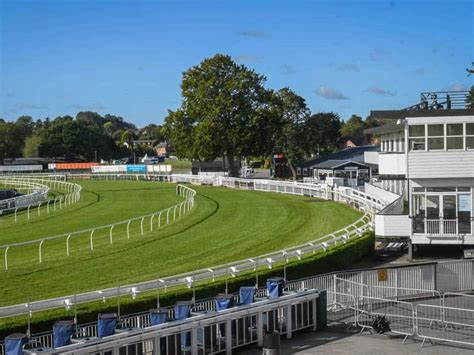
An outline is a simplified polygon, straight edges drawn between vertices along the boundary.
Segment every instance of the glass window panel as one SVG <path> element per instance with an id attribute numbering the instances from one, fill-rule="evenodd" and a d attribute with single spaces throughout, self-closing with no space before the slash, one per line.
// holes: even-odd
<path id="1" fill-rule="evenodd" d="M 425 188 L 423 187 L 415 187 L 414 189 L 413 187 L 413 192 L 425 192 Z"/>
<path id="2" fill-rule="evenodd" d="M 440 124 L 435 124 L 437 125 L 428 125 L 428 136 L 443 136 L 444 134 L 444 125 Z"/>
<path id="3" fill-rule="evenodd" d="M 444 138 L 429 138 L 428 141 L 428 150 L 440 150 L 444 149 Z"/>
<path id="4" fill-rule="evenodd" d="M 469 149 L 474 149 L 474 137 L 466 137 L 466 148 Z"/>
<path id="5" fill-rule="evenodd" d="M 457 190 L 461 192 L 469 191 L 472 189 L 469 187 L 458 187 L 458 188 Z"/>
<path id="6" fill-rule="evenodd" d="M 458 196 L 458 232 L 464 234 L 471 234 L 471 194 L 463 194 Z"/>
<path id="7" fill-rule="evenodd" d="M 440 210 L 439 196 L 427 196 L 426 199 L 426 210 L 427 218 L 430 219 L 438 219 Z"/>
<path id="8" fill-rule="evenodd" d="M 411 125 L 413 126 L 409 126 L 409 133 L 410 137 L 421 137 L 425 136 L 425 126 L 423 125 Z"/>
<path id="9" fill-rule="evenodd" d="M 447 149 L 450 150 L 463 149 L 463 137 L 447 137 Z"/>
<path id="10" fill-rule="evenodd" d="M 456 217 L 456 195 L 444 195 L 443 198 L 443 218 L 446 219 L 455 219 Z"/>
<path id="11" fill-rule="evenodd" d="M 463 125 L 461 124 L 448 124 L 447 127 L 447 134 L 448 136 L 459 135 L 463 135 Z"/>
<path id="12" fill-rule="evenodd" d="M 424 229 L 425 223 L 424 219 L 425 215 L 425 196 L 423 195 L 414 195 L 413 198 L 413 208 L 414 212 L 413 223 L 413 232 L 416 233 L 424 233 Z"/>
<path id="13" fill-rule="evenodd" d="M 474 123 L 467 123 L 466 126 L 466 134 L 469 135 L 474 135 Z"/>
<path id="14" fill-rule="evenodd" d="M 416 139 L 411 139 L 409 140 L 410 144 L 410 149 L 413 150 L 425 150 L 425 142 L 424 138 L 414 138 Z"/>

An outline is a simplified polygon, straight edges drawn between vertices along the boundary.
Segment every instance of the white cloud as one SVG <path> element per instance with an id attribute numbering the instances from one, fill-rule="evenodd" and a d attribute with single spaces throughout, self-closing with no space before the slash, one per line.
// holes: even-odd
<path id="1" fill-rule="evenodd" d="M 325 86 L 321 86 L 316 90 L 315 91 L 316 95 L 317 95 L 326 99 L 331 100 L 348 100 L 348 98 L 344 94 L 337 90 L 333 88 Z"/>
<path id="2" fill-rule="evenodd" d="M 396 94 L 390 90 L 377 87 L 369 87 L 366 91 L 373 94 L 381 96 L 387 96 L 385 97 L 391 96 L 395 96 Z"/>

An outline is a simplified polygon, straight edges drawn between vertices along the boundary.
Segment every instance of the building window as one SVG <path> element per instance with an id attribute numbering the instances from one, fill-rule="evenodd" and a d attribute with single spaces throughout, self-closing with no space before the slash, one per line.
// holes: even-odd
<path id="1" fill-rule="evenodd" d="M 447 124 L 447 144 L 447 149 L 450 150 L 460 150 L 464 149 L 463 136 L 463 124 Z"/>
<path id="2" fill-rule="evenodd" d="M 474 123 L 466 123 L 466 149 L 474 149 Z"/>
<path id="3" fill-rule="evenodd" d="M 442 124 L 436 124 L 434 125 L 428 125 L 428 150 L 443 150 L 444 148 L 444 125 Z"/>
<path id="4" fill-rule="evenodd" d="M 307 176 L 308 170 L 307 172 L 307 168 L 303 168 L 303 175 L 306 176 Z"/>
<path id="5" fill-rule="evenodd" d="M 409 144 L 410 150 L 425 150 L 425 125 L 413 125 L 409 127 Z"/>
<path id="6" fill-rule="evenodd" d="M 301 175 L 301 168 L 297 168 L 297 175 Z"/>

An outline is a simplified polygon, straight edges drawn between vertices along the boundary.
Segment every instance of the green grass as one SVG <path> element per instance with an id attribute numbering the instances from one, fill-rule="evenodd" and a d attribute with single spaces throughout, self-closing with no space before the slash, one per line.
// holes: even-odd
<path id="1" fill-rule="evenodd" d="M 244 191 L 210 187 L 192 186 L 198 192 L 195 209 L 175 223 L 150 233 L 148 223 L 144 237 L 139 234 L 139 222 L 132 227 L 132 237 L 127 241 L 125 228 L 114 229 L 114 243 L 110 246 L 107 231 L 94 235 L 96 246 L 92 253 L 88 248 L 88 234 L 71 239 L 71 256 L 66 257 L 65 242 L 46 242 L 43 247 L 43 264 L 38 263 L 37 248 L 10 249 L 9 254 L 11 269 L 7 271 L 0 271 L 0 305 L 11 304 L 82 292 L 150 279 L 179 273 L 254 256 L 302 243 L 323 235 L 349 224 L 359 218 L 361 213 L 342 204 L 297 196 L 251 191 Z M 37 221 L 0 229 L 2 244 L 44 236 L 70 232 L 82 228 L 91 227 L 149 213 L 173 204 L 180 199 L 174 195 L 174 185 L 160 183 L 119 181 L 99 182 L 88 181 L 80 182 L 84 187 L 81 202 L 52 216 Z M 4 253 L 0 250 L 0 261 Z"/>

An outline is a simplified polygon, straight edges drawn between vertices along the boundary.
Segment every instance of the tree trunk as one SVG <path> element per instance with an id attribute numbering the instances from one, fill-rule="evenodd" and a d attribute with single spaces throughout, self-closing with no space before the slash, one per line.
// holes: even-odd
<path id="1" fill-rule="evenodd" d="M 292 173 L 293 179 L 295 182 L 297 179 L 297 172 L 291 161 L 291 160 L 288 159 L 288 164 Z"/>
<path id="2" fill-rule="evenodd" d="M 227 169 L 229 178 L 230 177 L 236 177 L 234 165 L 234 156 L 233 154 L 229 154 L 224 157 L 225 160 L 227 157 L 227 162 L 228 166 Z"/>

